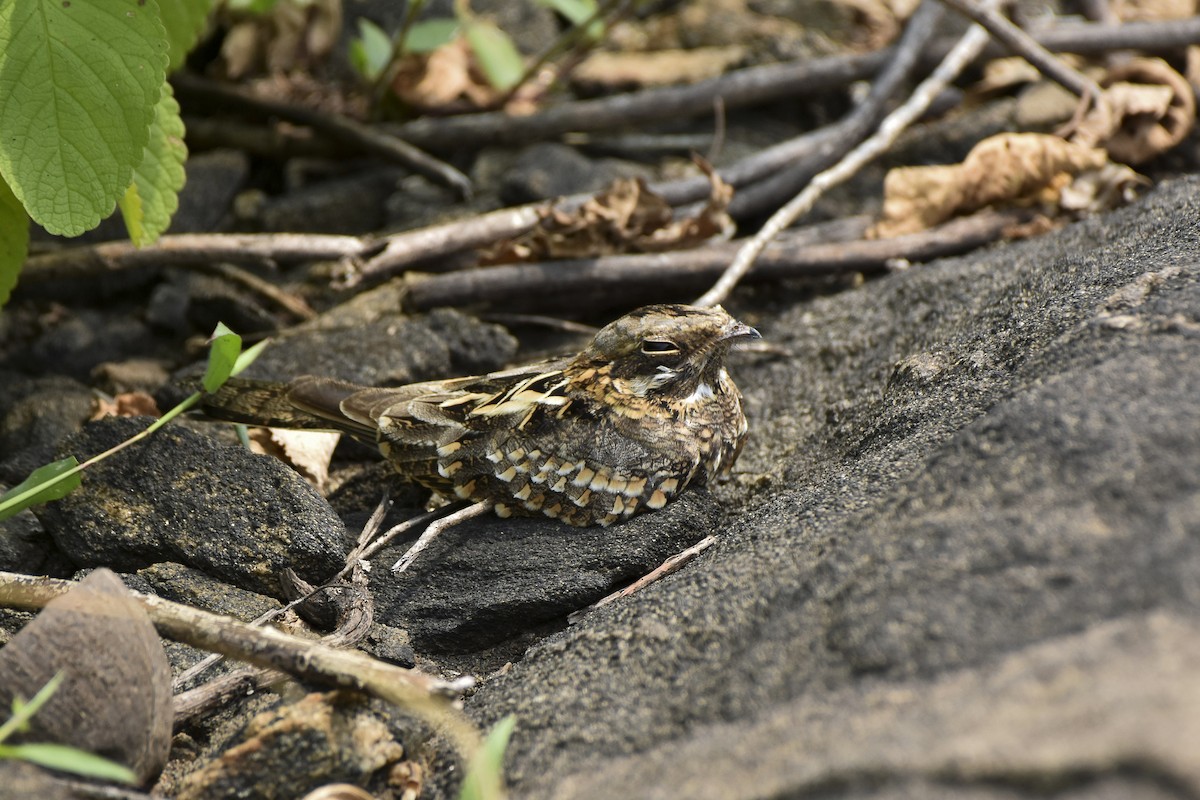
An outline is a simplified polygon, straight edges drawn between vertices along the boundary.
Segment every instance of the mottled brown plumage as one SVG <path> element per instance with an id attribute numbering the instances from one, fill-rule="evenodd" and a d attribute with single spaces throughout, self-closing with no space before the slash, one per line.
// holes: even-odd
<path id="1" fill-rule="evenodd" d="M 490 503 L 498 515 L 541 513 L 578 526 L 613 524 L 642 511 L 660 509 L 691 485 L 702 484 L 733 467 L 748 429 L 739 393 L 723 365 L 732 343 L 759 335 L 721 310 L 677 305 L 658 305 L 641 308 L 607 325 L 579 355 L 486 375 L 387 388 L 365 388 L 327 379 L 304 377 L 287 384 L 234 381 L 206 399 L 206 410 L 221 418 L 280 427 L 335 428 L 375 442 L 400 473 L 448 498 Z"/>

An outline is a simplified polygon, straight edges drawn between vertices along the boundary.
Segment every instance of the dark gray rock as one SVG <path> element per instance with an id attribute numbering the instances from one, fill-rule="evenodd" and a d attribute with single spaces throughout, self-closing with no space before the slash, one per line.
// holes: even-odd
<path id="1" fill-rule="evenodd" d="M 0 482 L 19 484 L 35 469 L 53 460 L 58 446 L 64 437 L 79 430 L 92 413 L 95 401 L 93 393 L 85 386 L 70 378 L 54 375 L 35 378 L 7 370 L 0 370 Z"/>
<path id="2" fill-rule="evenodd" d="M 89 469 L 80 488 L 63 499 L 40 508 L 37 513 L 63 552 L 79 566 L 105 566 L 131 572 L 159 562 L 177 562 L 257 593 L 280 597 L 278 573 L 288 566 L 309 582 L 319 583 L 341 569 L 348 548 L 342 524 L 325 501 L 293 471 L 274 458 L 252 455 L 241 447 L 226 445 L 177 426 L 167 426 L 152 436 Z M 147 426 L 145 418 L 108 418 L 91 424 L 65 442 L 62 450 L 83 459 L 124 441 Z"/>
<path id="3" fill-rule="evenodd" d="M 1200 687 L 1187 667 L 1200 647 L 1200 228 L 1200 179 L 1166 183 L 1133 207 L 1031 240 L 894 274 L 843 294 L 796 306 L 783 296 L 740 314 L 789 356 L 733 365 L 753 420 L 736 484 L 718 492 L 730 514 L 718 549 L 680 573 L 553 636 L 474 697 L 468 708 L 484 725 L 512 712 L 520 721 L 507 759 L 517 798 L 601 798 L 620 785 L 637 797 L 973 797 L 1194 796 L 1200 789 L 1192 746 Z"/>
<path id="4" fill-rule="evenodd" d="M 171 221 L 169 233 L 209 233 L 227 228 L 234 199 L 245 183 L 249 173 L 249 160 L 243 152 L 232 150 L 217 150 L 190 154 L 186 163 L 187 180 L 179 195 L 179 206 Z"/>
<path id="5" fill-rule="evenodd" d="M 539 518 L 502 519 L 489 515 L 449 528 L 397 579 L 386 571 L 415 539 L 415 534 L 396 547 L 386 548 L 376 557 L 373 582 L 377 620 L 407 629 L 417 650 L 426 653 L 458 655 L 499 645 L 535 631 L 541 633 L 566 625 L 566 617 L 653 569 L 667 558 L 716 530 L 720 514 L 712 497 L 703 489 L 690 491 L 660 512 L 637 516 L 623 524 L 607 528 L 575 528 L 554 520 Z M 476 672 L 499 666 L 512 648 L 504 648 L 468 663 Z"/>

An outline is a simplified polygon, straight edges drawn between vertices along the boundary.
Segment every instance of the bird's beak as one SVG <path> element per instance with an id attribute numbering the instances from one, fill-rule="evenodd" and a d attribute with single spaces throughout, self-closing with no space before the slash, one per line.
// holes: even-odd
<path id="1" fill-rule="evenodd" d="M 761 335 L 756 329 L 733 319 L 725 328 L 720 337 L 720 341 L 724 341 L 740 339 L 762 339 Z"/>

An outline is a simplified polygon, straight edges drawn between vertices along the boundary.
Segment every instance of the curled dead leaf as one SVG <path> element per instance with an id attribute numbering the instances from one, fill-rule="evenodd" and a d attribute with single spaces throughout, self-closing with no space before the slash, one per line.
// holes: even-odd
<path id="1" fill-rule="evenodd" d="M 589 199 L 575 211 L 568 212 L 552 208 L 544 210 L 537 226 L 526 234 L 496 245 L 481 255 L 481 263 L 489 265 L 554 259 L 589 258 L 627 252 L 658 252 L 695 246 L 716 236 L 730 236 L 735 226 L 726 210 L 733 195 L 733 187 L 723 181 L 710 165 L 697 158 L 697 163 L 709 178 L 711 187 L 709 201 L 696 215 L 675 221 L 672 208 L 662 197 L 649 190 L 641 178 L 619 178 L 607 189 Z"/>
<path id="2" fill-rule="evenodd" d="M 268 12 L 248 14 L 225 12 L 228 29 L 221 46 L 220 60 L 226 77 L 240 78 L 256 72 L 279 73 L 306 71 L 326 58 L 338 40 L 342 26 L 342 6 L 340 0 L 286 0 L 273 4 Z"/>
<path id="3" fill-rule="evenodd" d="M 884 215 L 869 234 L 875 238 L 885 238 L 924 230 L 958 215 L 966 215 L 990 206 L 1040 206 L 1049 211 L 1099 210 L 1103 202 L 1126 201 L 1132 189 L 1143 179 L 1127 167 L 1111 164 L 1103 150 L 1072 143 L 1055 136 L 1043 134 L 1000 134 L 979 142 L 961 164 L 891 169 L 885 179 Z"/>
<path id="4" fill-rule="evenodd" d="M 1109 72 L 1101 82 L 1111 110 L 1110 127 L 1098 141 L 1109 153 L 1113 160 L 1129 164 L 1143 163 L 1178 145 L 1191 131 L 1195 123 L 1196 109 L 1194 90 L 1186 79 L 1160 58 L 1139 58 L 1120 64 Z"/>
<path id="5" fill-rule="evenodd" d="M 97 400 L 95 409 L 90 419 L 95 420 L 110 416 L 147 416 L 160 417 L 161 413 L 153 397 L 146 393 L 137 391 L 118 394 L 110 400 L 104 398 Z"/>

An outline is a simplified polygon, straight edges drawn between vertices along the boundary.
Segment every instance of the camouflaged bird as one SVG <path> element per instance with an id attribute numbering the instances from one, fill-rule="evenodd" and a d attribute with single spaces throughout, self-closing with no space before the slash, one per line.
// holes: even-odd
<path id="1" fill-rule="evenodd" d="M 735 341 L 760 337 L 756 330 L 733 319 L 723 309 L 654 304 L 634 311 L 605 326 L 579 355 L 485 375 L 413 384 L 395 388 L 365 388 L 329 379 L 304 377 L 287 384 L 234 380 L 204 400 L 207 412 L 223 419 L 279 427 L 337 429 L 375 442 L 397 471 L 448 499 L 490 503 L 499 516 L 543 514 L 576 526 L 610 525 L 644 511 L 660 509 L 688 488 L 730 471 L 748 432 L 741 396 L 725 367 L 726 356 Z"/>

